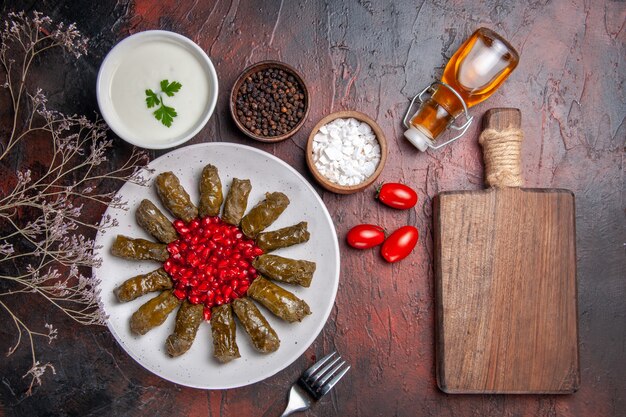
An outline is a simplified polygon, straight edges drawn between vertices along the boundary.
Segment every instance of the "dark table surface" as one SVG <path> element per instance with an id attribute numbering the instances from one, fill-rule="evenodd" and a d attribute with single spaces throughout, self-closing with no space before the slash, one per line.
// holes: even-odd
<path id="1" fill-rule="evenodd" d="M 342 260 L 340 284 L 335 306 L 323 332 L 301 358 L 277 375 L 251 386 L 225 391 L 205 391 L 178 386 L 149 373 L 127 355 L 104 327 L 78 327 L 54 311 L 32 310 L 33 319 L 43 316 L 59 328 L 59 340 L 37 346 L 39 356 L 55 364 L 57 375 L 47 375 L 32 397 L 25 398 L 21 371 L 28 368 L 30 353 L 26 347 L 0 362 L 0 416 L 68 415 L 72 416 L 279 415 L 285 404 L 288 387 L 316 357 L 336 348 L 354 367 L 329 396 L 304 415 L 313 416 L 626 416 L 626 315 L 624 146 L 626 135 L 626 3 L 622 1 L 401 1 L 182 1 L 83 1 L 3 2 L 2 11 L 37 9 L 59 20 L 72 21 L 91 39 L 89 55 L 78 62 L 53 57 L 49 68 L 39 69 L 36 81 L 50 96 L 50 104 L 65 111 L 89 114 L 97 110 L 94 87 L 98 67 L 106 52 L 120 39 L 142 30 L 160 28 L 182 33 L 197 42 L 215 63 L 221 87 L 216 113 L 192 142 L 223 141 L 250 144 L 282 158 L 313 182 L 306 168 L 303 150 L 309 131 L 322 116 L 341 109 L 360 110 L 377 120 L 389 140 L 389 158 L 381 180 L 406 182 L 417 189 L 421 199 L 415 209 L 400 213 L 373 203 L 372 190 L 344 197 L 318 189 L 332 216 L 340 239 Z M 568 188 L 576 193 L 581 387 L 574 395 L 445 395 L 435 383 L 431 199 L 441 190 L 483 188 L 483 168 L 475 124 L 466 138 L 439 151 L 420 154 L 402 138 L 401 120 L 410 97 L 441 74 L 444 63 L 467 36 L 483 24 L 499 32 L 518 48 L 522 60 L 517 70 L 494 96 L 473 110 L 479 116 L 489 107 L 514 106 L 522 109 L 525 136 L 523 167 L 527 186 Z M 304 128 L 290 140 L 273 145 L 254 143 L 237 131 L 228 114 L 228 92 L 237 74 L 247 65 L 265 59 L 284 60 L 302 71 L 312 91 L 312 107 Z M 419 247 L 406 261 L 387 265 L 375 251 L 358 253 L 347 248 L 342 237 L 352 225 L 362 222 L 380 223 L 390 230 L 405 224 L 417 225 L 421 233 Z M 108 162 L 113 169 L 130 149 L 116 138 L 117 155 Z M 0 346 L 4 352 L 15 336 L 2 326 Z M 87 213 L 95 221 L 104 211 L 96 206 Z M 153 158 L 164 152 L 150 152 Z"/>

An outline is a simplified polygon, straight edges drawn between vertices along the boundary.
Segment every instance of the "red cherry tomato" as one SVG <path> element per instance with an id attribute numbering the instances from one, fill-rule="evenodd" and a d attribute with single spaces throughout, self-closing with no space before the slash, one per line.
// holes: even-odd
<path id="1" fill-rule="evenodd" d="M 379 189 L 376 198 L 386 205 L 393 208 L 402 210 L 411 208 L 415 206 L 418 200 L 417 193 L 412 189 L 406 185 L 399 183 L 384 183 Z"/>
<path id="2" fill-rule="evenodd" d="M 357 249 L 367 249 L 381 244 L 385 239 L 384 229 L 376 225 L 368 224 L 362 224 L 354 227 L 349 231 L 346 237 L 349 245 Z"/>
<path id="3" fill-rule="evenodd" d="M 391 263 L 399 261 L 407 257 L 415 247 L 418 241 L 418 230 L 412 226 L 403 226 L 392 233 L 385 241 L 381 248 L 381 254 L 386 261 Z"/>

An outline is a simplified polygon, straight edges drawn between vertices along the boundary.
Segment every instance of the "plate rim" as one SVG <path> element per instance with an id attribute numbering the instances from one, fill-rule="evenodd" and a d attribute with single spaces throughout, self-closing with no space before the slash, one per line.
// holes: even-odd
<path id="1" fill-rule="evenodd" d="M 92 273 L 98 281 L 96 288 L 98 292 L 98 299 L 101 304 L 103 312 L 106 316 L 106 326 L 121 349 L 145 370 L 167 381 L 178 385 L 205 390 L 222 390 L 239 388 L 251 385 L 270 378 L 288 367 L 301 357 L 304 353 L 316 340 L 326 325 L 334 306 L 338 289 L 341 269 L 341 256 L 336 229 L 333 221 L 324 202 L 313 186 L 293 167 L 285 161 L 274 155 L 251 146 L 230 142 L 203 142 L 203 143 L 188 145 L 168 152 L 148 162 L 145 167 L 149 169 L 151 164 L 176 153 L 182 153 L 196 148 L 217 146 L 231 148 L 235 150 L 242 148 L 271 159 L 285 167 L 301 180 L 318 201 L 326 220 L 330 223 L 333 240 L 333 248 L 336 254 L 335 273 L 332 282 L 332 293 L 330 302 L 323 314 L 323 318 L 314 328 L 311 339 L 302 345 L 292 359 L 286 360 L 285 364 L 274 369 L 268 374 L 251 379 L 242 384 L 234 384 L 209 387 L 204 385 L 175 381 L 148 368 L 133 352 L 128 350 L 113 327 L 110 318 L 106 313 L 100 292 L 101 288 L 101 281 L 98 277 L 97 272 L 102 266 L 92 268 Z M 95 245 L 101 247 L 95 255 L 100 255 L 102 251 L 107 250 L 100 243 L 105 233 L 98 231 L 94 239 Z M 101 218 L 110 214 L 115 210 L 122 210 L 114 207 L 108 206 Z M 116 196 L 130 183 L 126 182 L 115 192 Z"/>

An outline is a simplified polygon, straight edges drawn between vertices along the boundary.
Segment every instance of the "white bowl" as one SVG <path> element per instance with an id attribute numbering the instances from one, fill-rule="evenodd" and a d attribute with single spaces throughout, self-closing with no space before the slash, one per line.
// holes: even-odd
<path id="1" fill-rule="evenodd" d="M 97 101 L 103 118 L 116 135 L 128 142 L 137 146 L 150 149 L 164 149 L 173 147 L 186 142 L 198 133 L 206 124 L 215 109 L 218 95 L 218 83 L 217 74 L 211 61 L 204 51 L 190 39 L 174 32 L 159 30 L 143 31 L 130 36 L 121 41 L 107 54 L 100 67 L 97 79 Z M 173 130 L 171 137 L 164 131 L 159 132 L 161 137 L 158 141 L 153 135 L 138 132 L 122 120 L 114 105 L 111 91 L 115 74 L 123 61 L 131 56 L 133 49 L 151 42 L 164 42 L 169 46 L 173 45 L 182 47 L 194 57 L 204 72 L 208 93 L 204 108 L 199 112 L 195 122 L 187 128 Z M 144 91 L 143 85 L 137 85 L 141 95 Z M 176 64 L 176 60 L 167 63 L 173 68 Z M 146 87 L 157 90 L 159 86 L 157 81 L 153 87 Z M 156 131 L 159 122 L 154 119 Z M 150 113 L 146 113 L 149 117 L 153 117 Z M 162 129 L 169 129 L 163 125 Z M 177 121 L 175 117 L 173 126 Z"/>

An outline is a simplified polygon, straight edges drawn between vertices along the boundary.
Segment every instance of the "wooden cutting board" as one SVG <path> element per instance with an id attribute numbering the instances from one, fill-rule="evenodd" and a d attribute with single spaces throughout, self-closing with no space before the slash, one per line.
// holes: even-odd
<path id="1" fill-rule="evenodd" d="M 506 182 L 488 174 L 506 169 L 496 153 L 486 168 L 486 178 L 492 178 L 492 187 L 484 190 L 442 192 L 434 201 L 435 270 L 437 314 L 437 378 L 440 389 L 448 393 L 571 393 L 577 390 L 580 381 L 577 336 L 577 308 L 574 195 L 571 191 L 556 189 L 529 189 L 506 186 Z M 491 109 L 484 117 L 484 127 L 494 129 L 498 134 L 509 128 L 520 128 L 522 114 L 516 109 Z M 519 160 L 513 168 L 519 168 Z"/>

